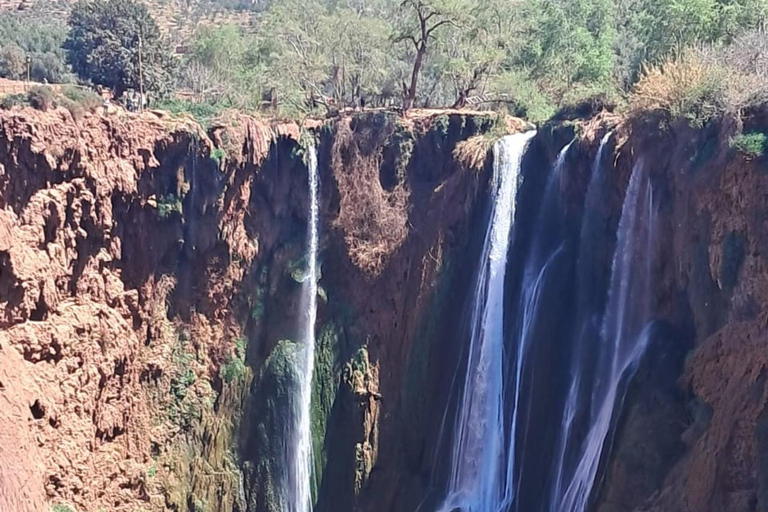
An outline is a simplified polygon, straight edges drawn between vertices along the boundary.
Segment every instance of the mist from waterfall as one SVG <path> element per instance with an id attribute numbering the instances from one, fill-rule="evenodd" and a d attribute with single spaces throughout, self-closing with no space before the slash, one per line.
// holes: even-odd
<path id="1" fill-rule="evenodd" d="M 302 285 L 301 307 L 300 348 L 296 359 L 299 381 L 298 398 L 295 402 L 297 406 L 294 411 L 295 435 L 289 446 L 292 450 L 287 475 L 287 485 L 285 491 L 285 500 L 286 512 L 310 512 L 312 508 L 311 484 L 313 460 L 311 430 L 311 397 L 315 352 L 315 328 L 317 312 L 318 276 L 317 260 L 319 228 L 319 210 L 318 195 L 319 181 L 316 149 L 313 144 L 305 148 L 308 171 L 309 199 L 309 220 L 306 257 L 307 269 Z"/>
<path id="2" fill-rule="evenodd" d="M 505 404 L 503 367 L 504 351 L 504 293 L 508 254 L 522 159 L 525 149 L 535 132 L 506 136 L 494 145 L 494 199 L 474 288 L 471 313 L 469 342 L 464 381 L 455 424 L 455 436 L 451 452 L 451 469 L 448 493 L 440 510 L 451 511 L 458 509 L 469 512 L 501 511 L 505 501 L 504 483 L 507 479 L 504 457 L 506 438 L 504 415 Z"/>

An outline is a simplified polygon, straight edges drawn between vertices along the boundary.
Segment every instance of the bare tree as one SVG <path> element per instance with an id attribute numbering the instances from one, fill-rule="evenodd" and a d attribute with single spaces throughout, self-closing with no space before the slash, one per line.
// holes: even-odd
<path id="1" fill-rule="evenodd" d="M 406 111 L 414 106 L 417 93 L 419 76 L 429 49 L 431 40 L 435 38 L 435 31 L 445 25 L 457 25 L 452 5 L 446 2 L 423 0 L 404 0 L 401 4 L 401 9 L 410 10 L 415 17 L 416 24 L 407 24 L 395 38 L 395 43 L 409 41 L 414 45 L 415 55 L 409 84 L 403 83 L 403 110 Z"/>
<path id="2" fill-rule="evenodd" d="M 190 91 L 193 95 L 196 101 L 218 101 L 227 93 L 227 81 L 215 70 L 197 61 L 190 61 L 182 68 L 179 79 L 179 84 L 182 88 Z"/>

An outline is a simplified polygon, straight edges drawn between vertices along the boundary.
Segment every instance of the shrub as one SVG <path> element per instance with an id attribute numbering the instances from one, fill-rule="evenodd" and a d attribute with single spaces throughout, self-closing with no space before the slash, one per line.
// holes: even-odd
<path id="1" fill-rule="evenodd" d="M 0 75 L 7 78 L 14 79 L 18 79 L 25 75 L 26 69 L 26 56 L 23 50 L 15 43 L 11 43 L 3 46 L 0 50 Z"/>
<path id="2" fill-rule="evenodd" d="M 725 104 L 730 112 L 738 113 L 742 109 L 763 104 L 768 100 L 768 40 L 762 32 L 757 30 L 747 33 L 737 38 L 729 45 L 713 45 L 707 46 L 697 52 L 700 57 L 707 66 L 719 68 L 725 70 L 728 76 L 725 98 Z"/>
<path id="3" fill-rule="evenodd" d="M 246 374 L 246 367 L 243 361 L 236 357 L 232 357 L 228 362 L 221 367 L 220 375 L 223 381 L 227 383 L 231 383 L 235 381 L 240 381 L 244 379 Z"/>
<path id="4" fill-rule="evenodd" d="M 12 108 L 16 106 L 22 106 L 29 105 L 29 103 L 26 95 L 22 94 L 11 94 L 13 95 L 8 95 L 2 98 L 0 102 L 0 108 L 7 110 Z"/>
<path id="5" fill-rule="evenodd" d="M 723 68 L 706 64 L 697 53 L 689 52 L 677 59 L 670 59 L 660 65 L 644 66 L 640 80 L 633 91 L 630 101 L 631 114 L 637 115 L 646 112 L 663 112 L 669 119 L 686 118 L 693 126 L 701 126 L 726 110 L 725 100 L 728 76 Z"/>
<path id="6" fill-rule="evenodd" d="M 52 512 L 74 512 L 72 508 L 70 506 L 62 504 L 57 504 L 52 506 Z"/>
<path id="7" fill-rule="evenodd" d="M 730 146 L 747 155 L 753 157 L 758 157 L 764 154 L 768 137 L 765 133 L 759 132 L 751 132 L 753 133 L 741 134 L 731 139 Z"/>
<path id="8" fill-rule="evenodd" d="M 228 361 L 220 368 L 220 376 L 223 381 L 227 383 L 231 383 L 237 381 L 239 382 L 244 380 L 247 374 L 247 368 L 245 364 L 245 360 L 247 341 L 245 338 L 239 338 L 235 340 L 235 347 L 234 354 L 230 354 Z"/>
<path id="9" fill-rule="evenodd" d="M 70 85 L 62 87 L 62 93 L 64 97 L 78 104 L 86 111 L 93 111 L 100 107 L 103 102 L 101 97 L 97 94 L 89 90 L 79 87 Z"/>
<path id="10" fill-rule="evenodd" d="M 458 142 L 453 152 L 453 157 L 466 168 L 477 170 L 481 170 L 485 163 L 488 153 L 492 148 L 496 138 L 487 134 L 481 134 L 470 138 L 464 141 Z"/>
<path id="11" fill-rule="evenodd" d="M 45 52 L 32 57 L 30 73 L 32 80 L 41 82 L 46 81 L 50 83 L 61 83 L 72 77 L 68 76 L 66 64 L 61 56 L 52 52 Z"/>
<path id="12" fill-rule="evenodd" d="M 220 166 L 226 157 L 226 151 L 221 148 L 215 148 L 211 150 L 210 156 L 212 160 L 213 160 Z"/>
<path id="13" fill-rule="evenodd" d="M 46 111 L 53 107 L 55 103 L 55 93 L 50 87 L 44 86 L 33 86 L 27 94 L 27 98 L 31 106 L 39 110 Z"/>
<path id="14" fill-rule="evenodd" d="M 67 98 L 62 98 L 59 100 L 59 104 L 70 112 L 74 120 L 81 120 L 85 113 L 83 106 Z"/>
<path id="15" fill-rule="evenodd" d="M 171 193 L 170 195 L 160 197 L 157 203 L 158 216 L 163 219 L 168 218 L 171 214 L 175 212 L 180 214 L 183 213 L 183 205 L 181 199 Z"/>
<path id="16" fill-rule="evenodd" d="M 212 104 L 204 102 L 199 103 L 181 100 L 169 100 L 156 104 L 155 108 L 162 110 L 166 110 L 176 115 L 183 114 L 189 115 L 199 122 L 202 126 L 206 128 L 221 114 L 225 107 L 220 104 Z"/>
<path id="17" fill-rule="evenodd" d="M 517 71 L 508 71 L 493 81 L 491 92 L 498 100 L 506 104 L 510 114 L 518 117 L 525 118 L 534 123 L 546 121 L 555 113 L 554 101 L 526 73 Z"/>

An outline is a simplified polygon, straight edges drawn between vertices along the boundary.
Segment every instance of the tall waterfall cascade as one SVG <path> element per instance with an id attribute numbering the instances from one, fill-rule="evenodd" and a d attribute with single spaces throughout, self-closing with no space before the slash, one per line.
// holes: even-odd
<path id="1" fill-rule="evenodd" d="M 610 441 L 610 433 L 615 419 L 613 413 L 621 407 L 629 379 L 636 368 L 648 342 L 648 332 L 645 328 L 650 319 L 653 293 L 652 286 L 656 223 L 657 219 L 651 182 L 640 160 L 633 170 L 625 198 L 618 230 L 608 301 L 600 335 L 600 343 L 589 396 L 590 402 L 582 405 L 589 413 L 589 428 L 580 448 L 578 462 L 560 496 L 556 497 L 550 512 L 582 512 L 586 510 L 604 448 Z"/>
<path id="2" fill-rule="evenodd" d="M 532 133 L 505 137 L 494 146 L 496 180 L 493 203 L 469 310 L 470 324 L 466 363 L 458 374 L 464 377 L 456 407 L 449 482 L 440 512 L 519 512 L 532 506 L 550 512 L 586 512 L 601 463 L 613 440 L 616 422 L 630 381 L 649 342 L 653 300 L 653 280 L 658 217 L 650 176 L 641 160 L 634 166 L 623 203 L 612 261 L 609 252 L 598 258 L 593 247 L 595 233 L 604 233 L 606 223 L 599 212 L 607 201 L 608 187 L 604 159 L 613 133 L 605 134 L 592 166 L 580 232 L 566 231 L 563 189 L 569 152 L 577 146 L 574 141 L 563 148 L 549 174 L 533 219 L 530 238 L 519 242 L 513 235 L 517 187 L 521 179 L 521 163 Z M 566 322 L 574 328 L 546 329 L 555 312 L 547 302 L 563 290 L 572 290 Z M 541 379 L 541 363 L 567 372 L 550 381 Z M 529 442 L 548 450 L 547 460 L 534 460 Z M 525 245 L 514 252 L 525 256 L 519 261 L 509 260 L 513 242 Z M 519 281 L 506 279 L 507 272 L 518 264 Z M 546 477 L 543 484 L 527 473 L 532 470 Z M 552 426 L 548 431 L 536 426 L 543 421 Z M 513 281 L 520 290 L 505 290 Z M 542 405 L 541 396 L 555 397 Z M 592 282 L 602 272 L 601 283 Z M 548 349 L 537 349 L 542 341 Z"/>
<path id="3" fill-rule="evenodd" d="M 296 439 L 292 440 L 286 492 L 285 503 L 288 512 L 310 512 L 312 508 L 311 484 L 313 460 L 311 430 L 311 400 L 316 338 L 315 327 L 317 314 L 318 274 L 319 201 L 318 196 L 319 182 L 316 147 L 311 145 L 306 148 L 309 192 L 309 221 L 307 241 L 307 269 L 302 287 L 301 310 L 303 314 L 301 320 L 301 347 L 297 357 L 297 371 L 300 381 L 296 403 L 298 407 L 294 414 Z"/>
<path id="4" fill-rule="evenodd" d="M 494 145 L 494 198 L 474 288 L 466 372 L 455 424 L 455 440 L 452 447 L 450 483 L 446 499 L 441 509 L 447 511 L 458 509 L 469 512 L 499 511 L 504 501 L 503 483 L 506 479 L 506 466 L 503 455 L 507 437 L 504 422 L 504 377 L 503 373 L 504 331 L 504 292 L 508 253 L 522 158 L 524 151 L 535 132 L 506 136 Z"/>

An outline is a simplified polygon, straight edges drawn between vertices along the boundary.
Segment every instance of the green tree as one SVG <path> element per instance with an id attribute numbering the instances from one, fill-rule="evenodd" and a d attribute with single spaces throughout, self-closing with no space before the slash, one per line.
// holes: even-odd
<path id="1" fill-rule="evenodd" d="M 717 35 L 721 38 L 730 41 L 745 31 L 755 29 L 765 30 L 768 19 L 768 0 L 719 0 L 717 8 Z"/>
<path id="2" fill-rule="evenodd" d="M 570 90 L 579 85 L 594 84 L 606 85 L 610 82 L 614 67 L 614 53 L 613 48 L 615 37 L 613 4 L 611 0 L 530 0 L 527 4 L 526 18 L 527 36 L 517 65 L 530 71 L 530 76 L 551 94 L 560 99 Z"/>
<path id="3" fill-rule="evenodd" d="M 377 99 L 387 95 L 387 84 L 391 82 L 391 73 L 395 64 L 392 59 L 392 54 L 388 39 L 391 33 L 391 26 L 386 20 L 370 16 L 366 13 L 348 8 L 329 10 L 321 37 L 328 42 L 324 47 L 328 50 L 326 58 L 327 68 L 327 81 L 324 87 L 338 105 L 346 105 L 355 104 L 364 98 Z"/>
<path id="4" fill-rule="evenodd" d="M 195 33 L 188 57 L 182 67 L 180 76 L 182 88 L 195 93 L 199 100 L 210 102 L 224 102 L 240 108 L 246 108 L 251 105 L 251 97 L 255 95 L 252 75 L 253 67 L 248 59 L 249 49 L 254 44 L 239 28 L 231 25 L 224 25 L 216 27 L 203 27 Z"/>
<path id="5" fill-rule="evenodd" d="M 166 93 L 170 85 L 173 62 L 169 49 L 162 38 L 158 27 L 145 5 L 132 0 L 79 0 L 72 10 L 69 20 L 70 30 L 64 46 L 69 51 L 68 59 L 74 71 L 83 79 L 112 88 L 120 95 L 128 88 L 142 89 L 155 93 Z"/>
<path id="6" fill-rule="evenodd" d="M 643 53 L 643 60 L 654 62 L 660 62 L 667 55 L 680 56 L 687 47 L 700 42 L 707 42 L 715 40 L 718 17 L 718 5 L 716 0 L 644 0 L 636 14 L 637 18 L 636 24 L 640 39 Z"/>
<path id="7" fill-rule="evenodd" d="M 26 70 L 26 56 L 22 49 L 16 44 L 12 42 L 1 47 L 0 52 L 0 75 L 7 78 L 18 79 L 24 77 Z"/>
<path id="8" fill-rule="evenodd" d="M 275 0 L 262 17 L 259 32 L 258 61 L 267 71 L 260 78 L 260 87 L 268 96 L 277 98 L 291 113 L 300 112 L 305 113 L 313 108 L 314 104 L 329 104 L 330 97 L 324 86 L 328 78 L 328 53 L 333 50 L 326 44 L 324 31 L 327 20 L 326 13 L 327 6 L 318 0 Z"/>
<path id="9" fill-rule="evenodd" d="M 42 19 L 24 11 L 0 13 L 0 41 L 3 41 L 0 60 L 2 60 L 0 74 L 9 78 L 26 78 L 26 57 L 31 58 L 31 79 L 37 81 L 47 81 L 53 83 L 67 82 L 71 80 L 64 50 L 62 44 L 66 36 L 66 29 L 62 24 L 50 23 L 50 19 Z"/>
<path id="10" fill-rule="evenodd" d="M 412 46 L 412 68 L 408 82 L 403 84 L 403 109 L 407 110 L 414 106 L 418 90 L 418 82 L 428 54 L 437 38 L 438 30 L 445 27 L 461 28 L 462 20 L 470 8 L 470 4 L 459 0 L 404 0 L 400 5 L 402 13 L 399 20 L 399 25 L 394 39 L 395 43 L 405 43 Z"/>

